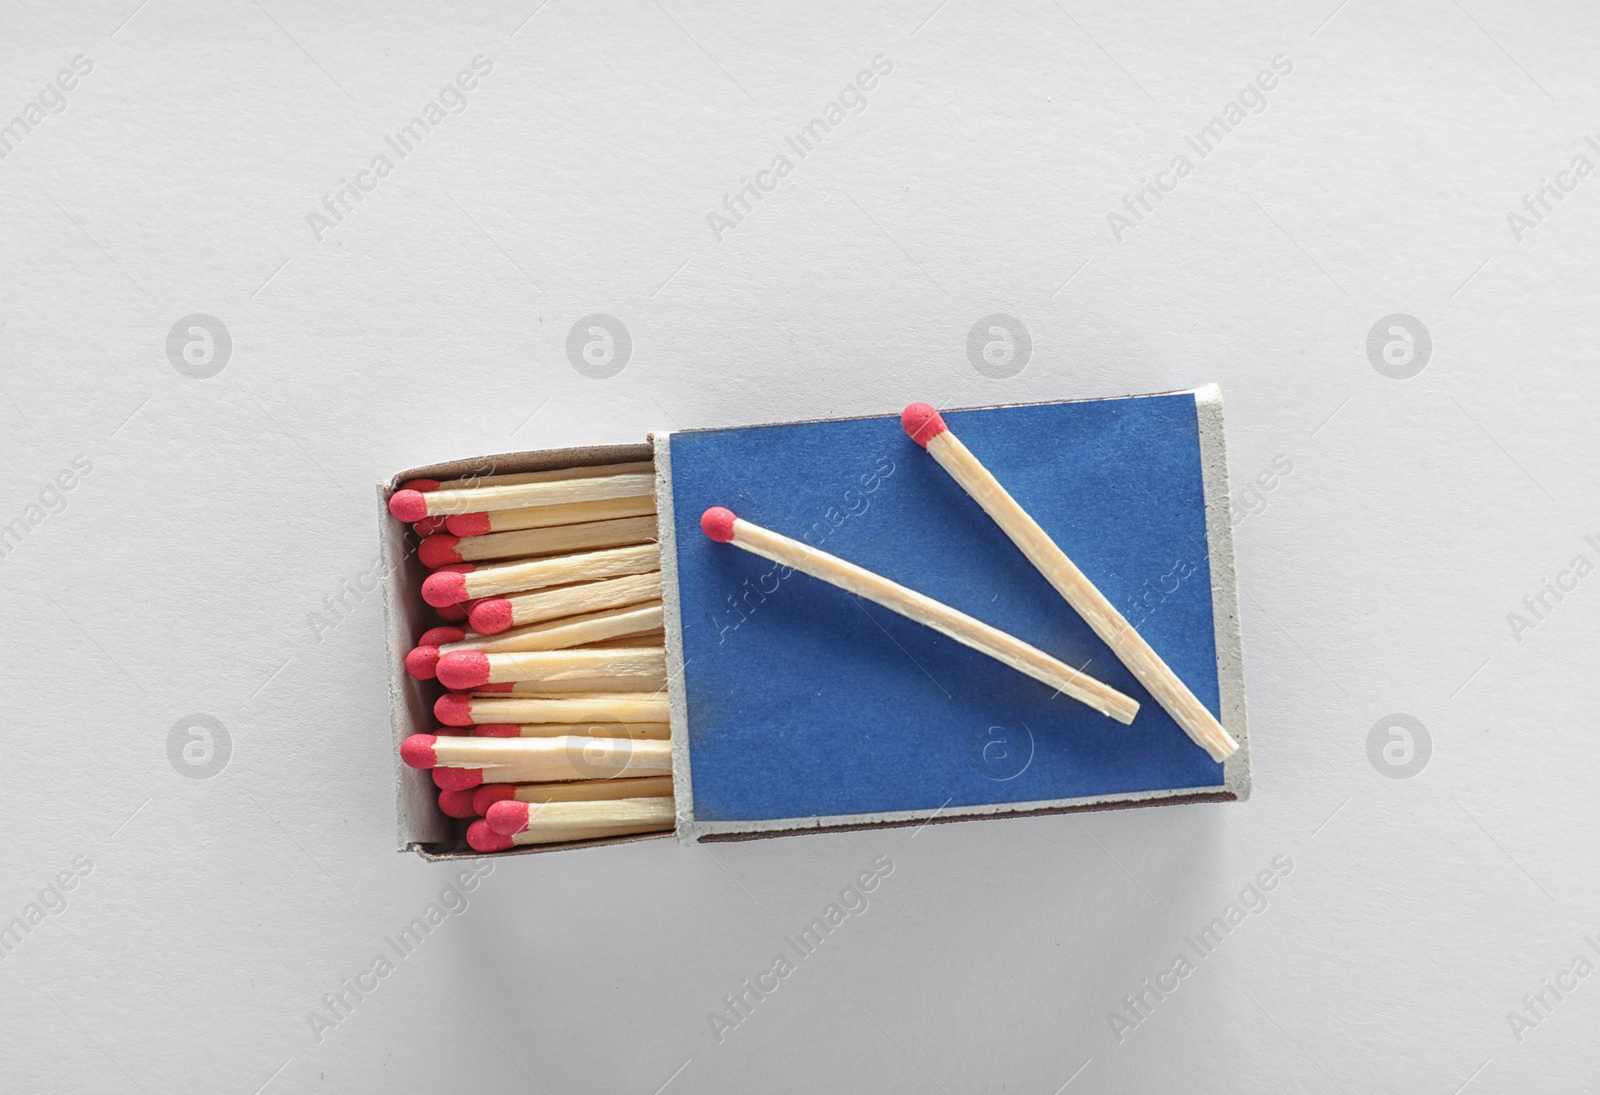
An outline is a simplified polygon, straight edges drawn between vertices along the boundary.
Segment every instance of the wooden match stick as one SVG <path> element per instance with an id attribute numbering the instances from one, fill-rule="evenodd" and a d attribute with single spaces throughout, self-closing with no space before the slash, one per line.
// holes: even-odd
<path id="1" fill-rule="evenodd" d="M 648 798 L 530 803 L 510 798 L 491 805 L 485 816 L 488 829 L 507 837 L 526 832 L 545 832 L 562 833 L 580 828 L 586 829 L 598 824 L 609 825 L 639 823 L 658 828 L 671 827 L 674 817 L 672 796 Z"/>
<path id="2" fill-rule="evenodd" d="M 635 677 L 581 677 L 564 680 L 518 681 L 477 686 L 471 693 L 487 698 L 498 696 L 534 696 L 567 697 L 619 693 L 653 693 L 666 689 L 667 675 L 663 672 Z"/>
<path id="3" fill-rule="evenodd" d="M 578 724 L 548 723 L 540 724 L 483 724 L 471 728 L 473 736 L 484 737 L 555 737 L 576 734 L 593 737 L 627 737 L 639 740 L 670 740 L 670 724 L 641 722 L 629 723 L 592 721 Z"/>
<path id="4" fill-rule="evenodd" d="M 634 575 L 660 570 L 660 545 L 653 543 L 481 567 L 471 564 L 457 564 L 435 571 L 422 584 L 422 598 L 433 607 L 506 594 L 529 592 L 571 583 Z"/>
<path id="5" fill-rule="evenodd" d="M 504 836 L 490 829 L 485 818 L 472 822 L 466 833 L 468 843 L 475 851 L 484 852 L 502 851 L 514 846 L 553 843 L 570 843 L 585 840 L 667 831 L 673 828 L 671 799 L 667 799 L 667 807 L 654 809 L 649 816 L 626 821 L 617 819 L 586 824 L 564 823 L 545 824 L 541 821 L 528 830 L 512 836 Z"/>
<path id="6" fill-rule="evenodd" d="M 1215 760 L 1221 762 L 1238 750 L 1237 742 L 1107 599 L 951 431 L 935 409 L 925 403 L 908 406 L 902 414 L 902 425 L 912 440 L 923 446 L 996 523 L 1187 734 Z"/>
<path id="7" fill-rule="evenodd" d="M 642 494 L 630 497 L 487 512 L 473 512 L 450 515 L 441 519 L 450 533 L 460 537 L 473 537 L 494 533 L 542 528 L 595 521 L 656 515 L 654 494 Z"/>
<path id="8" fill-rule="evenodd" d="M 638 645 L 662 645 L 653 638 L 662 634 L 663 608 L 658 602 L 568 617 L 489 636 L 457 629 L 435 628 L 424 633 L 417 646 L 406 657 L 406 670 L 417 679 L 434 679 L 439 657 L 459 651 L 480 651 L 484 653 L 506 653 L 524 651 L 562 649 L 637 638 L 652 639 Z"/>
<path id="9" fill-rule="evenodd" d="M 581 723 L 594 721 L 639 722 L 669 722 L 668 703 L 665 695 L 639 695 L 616 692 L 599 695 L 552 698 L 517 695 L 507 696 L 461 696 L 450 692 L 438 698 L 434 706 L 435 715 L 445 726 L 464 726 L 487 723 Z"/>
<path id="10" fill-rule="evenodd" d="M 1122 723 L 1130 724 L 1140 706 L 1135 700 L 1057 660 L 1018 639 L 935 600 L 843 560 L 739 518 L 723 507 L 713 507 L 702 514 L 702 530 L 710 539 L 735 546 L 828 583 L 887 608 L 1030 676 Z"/>
<path id="11" fill-rule="evenodd" d="M 664 676 L 666 669 L 665 650 L 661 647 L 638 646 L 603 650 L 562 650 L 490 654 L 474 651 L 459 651 L 442 656 L 437 667 L 438 680 L 449 689 L 468 690 L 487 683 L 530 681 L 547 682 L 608 676 L 625 677 Z"/>
<path id="12" fill-rule="evenodd" d="M 426 769 L 437 767 L 483 768 L 512 767 L 535 773 L 530 781 L 554 781 L 662 775 L 671 773 L 671 741 L 571 735 L 549 738 L 486 738 L 413 734 L 401 744 L 401 759 L 411 767 Z"/>
<path id="13" fill-rule="evenodd" d="M 425 566 L 435 568 L 455 563 L 510 559 L 639 544 L 655 541 L 657 534 L 657 520 L 651 515 L 466 537 L 438 534 L 426 537 L 419 546 L 418 555 Z"/>
<path id="14" fill-rule="evenodd" d="M 472 814 L 482 817 L 494 802 L 511 800 L 529 803 L 608 800 L 634 798 L 671 797 L 674 792 L 670 775 L 608 780 L 590 780 L 543 784 L 488 784 L 470 791 Z"/>
<path id="15" fill-rule="evenodd" d="M 654 473 L 610 474 L 602 477 L 574 478 L 518 484 L 482 486 L 459 489 L 439 489 L 427 492 L 399 490 L 389 500 L 389 512 L 400 521 L 413 522 L 432 516 L 503 510 L 631 497 L 653 493 L 655 481 Z"/>
<path id="16" fill-rule="evenodd" d="M 469 615 L 470 626 L 479 634 L 496 635 L 512 628 L 580 614 L 649 602 L 659 602 L 662 597 L 662 581 L 659 569 L 645 573 L 506 597 L 487 597 L 474 606 Z"/>

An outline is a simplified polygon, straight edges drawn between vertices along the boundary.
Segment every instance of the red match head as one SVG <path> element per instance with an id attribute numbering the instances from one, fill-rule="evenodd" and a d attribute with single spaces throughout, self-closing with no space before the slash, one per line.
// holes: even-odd
<path id="1" fill-rule="evenodd" d="M 405 658 L 405 667 L 408 674 L 418 680 L 429 680 L 436 678 L 436 668 L 440 658 L 438 647 L 434 645 L 420 645 L 409 652 Z"/>
<path id="2" fill-rule="evenodd" d="M 470 599 L 465 584 L 465 574 L 473 569 L 472 564 L 452 564 L 436 571 L 423 581 L 421 590 L 423 599 L 432 606 L 439 607 L 462 603 Z"/>
<path id="3" fill-rule="evenodd" d="M 476 788 L 483 782 L 482 770 L 474 768 L 436 767 L 432 771 L 432 777 L 436 786 L 442 790 L 467 790 Z"/>
<path id="4" fill-rule="evenodd" d="M 451 534 L 461 537 L 484 535 L 491 531 L 489 515 L 485 512 L 474 512 L 447 516 L 444 524 Z"/>
<path id="5" fill-rule="evenodd" d="M 462 557 L 456 547 L 460 539 L 452 535 L 434 534 L 424 538 L 419 546 L 418 555 L 423 564 L 432 569 L 463 562 Z"/>
<path id="6" fill-rule="evenodd" d="M 472 803 L 475 813 L 480 817 L 485 815 L 489 807 L 495 803 L 515 797 L 515 788 L 509 784 L 486 784 L 474 790 Z"/>
<path id="7" fill-rule="evenodd" d="M 392 516 L 403 522 L 411 523 L 423 520 L 428 516 L 427 507 L 423 492 L 413 489 L 403 489 L 394 493 L 389 500 L 388 507 Z"/>
<path id="8" fill-rule="evenodd" d="M 489 828 L 495 832 L 507 837 L 527 830 L 530 813 L 530 804 L 512 799 L 507 799 L 491 804 L 483 817 Z"/>
<path id="9" fill-rule="evenodd" d="M 438 660 L 436 672 L 441 683 L 452 690 L 466 690 L 488 683 L 490 667 L 488 657 L 480 651 L 455 651 L 444 655 Z"/>
<path id="10" fill-rule="evenodd" d="M 497 597 L 490 597 L 479 600 L 470 611 L 469 620 L 472 629 L 483 634 L 495 634 L 510 628 L 513 622 L 513 612 L 511 602 L 505 598 Z"/>
<path id="11" fill-rule="evenodd" d="M 439 792 L 438 801 L 441 811 L 450 817 L 463 819 L 480 816 L 474 805 L 476 791 L 472 789 L 462 789 L 460 790 L 443 790 Z"/>
<path id="12" fill-rule="evenodd" d="M 412 734 L 402 743 L 400 751 L 402 760 L 411 767 L 422 769 L 432 769 L 438 765 L 435 750 L 436 736 L 429 734 Z"/>
<path id="13" fill-rule="evenodd" d="M 458 624 L 467 622 L 470 602 L 465 604 L 456 604 L 437 606 L 433 606 L 438 617 L 448 623 Z"/>
<path id="14" fill-rule="evenodd" d="M 438 489 L 440 485 L 440 481 L 433 479 L 420 478 L 407 481 L 401 484 L 401 489 L 412 490 L 421 493 L 426 493 Z"/>
<path id="15" fill-rule="evenodd" d="M 418 639 L 418 646 L 435 646 L 462 641 L 467 633 L 459 627 L 442 626 L 428 629 Z"/>
<path id="16" fill-rule="evenodd" d="M 473 722 L 469 697 L 455 693 L 447 693 L 436 700 L 434 707 L 435 716 L 443 723 L 450 726 L 471 726 Z"/>
<path id="17" fill-rule="evenodd" d="M 910 438 L 924 449 L 933 438 L 947 431 L 948 427 L 937 410 L 927 403 L 913 403 L 905 408 L 901 417 L 902 427 Z"/>
<path id="18" fill-rule="evenodd" d="M 482 818 L 469 825 L 466 836 L 469 844 L 474 850 L 481 852 L 489 852 L 503 850 L 512 847 L 514 843 L 510 837 L 496 833 L 489 828 Z"/>
<path id="19" fill-rule="evenodd" d="M 482 737 L 519 737 L 521 733 L 521 725 L 514 723 L 493 723 L 476 725 L 473 729 L 473 736 Z"/>
<path id="20" fill-rule="evenodd" d="M 445 516 L 431 516 L 412 524 L 413 531 L 419 536 L 423 537 L 444 531 L 447 526 Z"/>
<path id="21" fill-rule="evenodd" d="M 711 507 L 704 512 L 701 519 L 701 527 L 704 534 L 715 542 L 728 543 L 734 539 L 734 523 L 737 519 L 736 515 L 729 509 L 722 507 Z"/>

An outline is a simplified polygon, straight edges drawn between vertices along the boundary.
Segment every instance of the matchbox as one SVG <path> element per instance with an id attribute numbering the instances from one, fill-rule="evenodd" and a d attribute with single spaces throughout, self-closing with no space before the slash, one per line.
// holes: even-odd
<path id="1" fill-rule="evenodd" d="M 1214 386 L 1191 392 L 945 411 L 942 419 L 1210 714 L 1239 748 L 1215 761 L 1143 683 L 1022 552 L 893 415 L 656 433 L 646 443 L 495 455 L 408 469 L 380 488 L 399 844 L 430 859 L 476 856 L 466 842 L 467 822 L 442 813 L 430 774 L 399 762 L 402 743 L 437 726 L 436 712 L 467 708 L 436 680 L 417 680 L 403 668 L 420 635 L 439 622 L 419 592 L 429 573 L 410 527 L 392 518 L 390 500 L 402 483 L 653 462 L 666 712 L 675 832 L 681 841 L 741 840 L 792 834 L 1169 803 L 1243 800 L 1250 789 L 1249 747 L 1220 394 Z M 949 635 L 787 565 L 711 539 L 700 518 L 715 507 L 941 603 L 1138 702 L 1127 726 Z M 512 847 L 511 851 L 543 851 L 647 839 L 651 833 Z M 506 701 L 475 695 L 485 712 Z"/>

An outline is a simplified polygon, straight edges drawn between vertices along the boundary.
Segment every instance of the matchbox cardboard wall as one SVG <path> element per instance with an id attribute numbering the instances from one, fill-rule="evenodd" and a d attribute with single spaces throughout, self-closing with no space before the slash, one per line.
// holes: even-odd
<path id="1" fill-rule="evenodd" d="M 487 456 L 408 469 L 379 487 L 400 847 L 431 859 L 476 858 L 463 839 L 465 825 L 441 814 L 429 775 L 399 762 L 399 742 L 432 729 L 439 682 L 412 680 L 401 667 L 405 654 L 433 620 L 418 591 L 427 570 L 415 556 L 415 534 L 387 514 L 387 499 L 400 482 L 655 460 L 678 836 L 689 842 L 1168 803 L 1244 799 L 1250 788 L 1249 747 L 1220 392 L 1209 386 L 1192 392 L 945 411 L 946 421 L 1241 744 L 1238 753 L 1219 764 L 1193 743 L 975 504 L 901 430 L 898 415 L 652 434 L 650 444 L 575 448 Z M 850 560 L 1007 631 L 1141 701 L 1139 716 L 1127 728 L 934 632 L 831 587 L 701 536 L 699 515 L 713 504 Z M 653 834 L 510 849 L 530 853 L 652 838 Z"/>

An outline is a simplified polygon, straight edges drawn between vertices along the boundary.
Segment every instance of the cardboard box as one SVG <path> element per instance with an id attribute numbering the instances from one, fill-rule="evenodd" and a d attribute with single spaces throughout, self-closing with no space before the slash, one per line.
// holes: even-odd
<path id="1" fill-rule="evenodd" d="M 507 454 L 408 469 L 380 488 L 380 503 L 405 481 L 656 459 L 678 835 L 682 841 L 723 840 L 1152 804 L 1243 799 L 1250 793 L 1249 753 L 1220 393 L 1212 386 L 1192 392 L 944 412 L 953 429 L 1149 641 L 1240 743 L 1240 751 L 1220 765 L 1192 743 L 968 497 L 887 416 L 653 434 L 649 444 Z M 1010 632 L 1142 701 L 1139 717 L 1126 728 L 946 638 L 840 591 L 700 535 L 698 517 L 708 505 L 726 505 L 742 516 L 876 571 Z M 431 859 L 473 856 L 461 837 L 466 825 L 440 814 L 430 776 L 400 764 L 397 746 L 408 734 L 431 731 L 438 684 L 406 677 L 401 660 L 431 619 L 418 591 L 426 570 L 414 556 L 415 536 L 382 511 L 400 845 Z M 532 853 L 645 838 L 634 837 L 512 849 Z"/>

